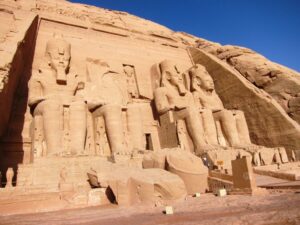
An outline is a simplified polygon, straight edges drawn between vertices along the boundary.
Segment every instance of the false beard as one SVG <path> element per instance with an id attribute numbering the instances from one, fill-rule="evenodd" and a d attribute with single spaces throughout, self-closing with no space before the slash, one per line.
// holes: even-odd
<path id="1" fill-rule="evenodd" d="M 57 82 L 62 84 L 66 84 L 67 80 L 66 70 L 62 67 L 58 67 L 56 70 L 57 74 Z"/>
<path id="2" fill-rule="evenodd" d="M 180 95 L 184 95 L 188 92 L 187 91 L 184 85 L 183 84 L 179 84 L 177 87 Z"/>

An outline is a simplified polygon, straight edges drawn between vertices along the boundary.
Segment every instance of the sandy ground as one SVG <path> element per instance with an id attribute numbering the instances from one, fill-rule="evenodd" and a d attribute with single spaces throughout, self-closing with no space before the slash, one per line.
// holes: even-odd
<path id="1" fill-rule="evenodd" d="M 145 206 L 119 207 L 115 205 L 102 207 L 93 207 L 82 209 L 58 211 L 57 212 L 32 214 L 9 216 L 0 216 L 0 225 L 40 225 L 44 224 L 51 225 L 69 224 L 104 225 L 148 225 L 173 224 L 180 225 L 184 224 L 189 225 L 199 225 L 203 224 L 212 225 L 252 225 L 257 224 L 262 225 L 293 225 L 300 224 L 300 190 L 293 190 L 291 191 L 276 191 L 264 196 L 235 196 L 217 197 L 211 194 L 202 195 L 198 198 L 189 197 L 186 201 L 173 204 L 174 211 L 174 215 L 166 215 L 162 213 L 164 206 L 155 207 Z"/>

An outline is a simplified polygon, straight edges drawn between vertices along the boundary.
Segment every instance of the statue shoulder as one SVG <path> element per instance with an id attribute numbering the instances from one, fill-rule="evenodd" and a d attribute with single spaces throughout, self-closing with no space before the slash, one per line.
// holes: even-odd
<path id="1" fill-rule="evenodd" d="M 156 91 L 160 91 L 169 89 L 166 87 L 158 87 L 154 90 Z"/>
<path id="2" fill-rule="evenodd" d="M 216 99 L 217 97 L 221 102 L 221 100 L 217 92 L 215 90 L 213 91 L 213 95 Z"/>
<path id="3" fill-rule="evenodd" d="M 73 68 L 70 68 L 67 74 L 68 77 L 73 80 L 77 80 L 81 77 L 77 70 Z"/>
<path id="4" fill-rule="evenodd" d="M 168 93 L 168 88 L 166 87 L 159 87 L 155 89 L 154 92 L 154 96 L 160 95 L 164 95 Z"/>
<path id="5" fill-rule="evenodd" d="M 194 98 L 202 99 L 206 97 L 207 97 L 207 96 L 204 91 L 201 90 L 203 89 L 199 90 L 193 91 L 193 94 Z"/>
<path id="6" fill-rule="evenodd" d="M 41 82 L 41 81 L 43 77 L 43 73 L 39 70 L 33 70 L 32 73 L 30 80 L 31 83 L 37 82 Z"/>
<path id="7" fill-rule="evenodd" d="M 193 91 L 192 94 L 194 98 L 199 98 L 200 97 L 198 91 Z"/>

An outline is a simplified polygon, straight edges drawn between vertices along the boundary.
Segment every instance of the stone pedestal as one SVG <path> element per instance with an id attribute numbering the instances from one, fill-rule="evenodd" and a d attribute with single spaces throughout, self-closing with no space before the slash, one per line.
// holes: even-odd
<path id="1" fill-rule="evenodd" d="M 232 194 L 247 194 L 251 195 L 258 194 L 262 194 L 266 192 L 266 190 L 259 188 L 257 188 L 256 183 L 254 176 L 253 169 L 251 163 L 251 158 L 249 157 L 243 157 L 232 161 L 232 165 L 233 183 L 233 190 L 229 193 Z"/>
<path id="2" fill-rule="evenodd" d="M 94 168 L 102 164 L 107 161 L 106 158 L 93 156 L 84 156 L 80 157 L 42 158 L 38 159 L 32 164 L 22 164 L 18 166 L 17 183 L 17 187 L 36 188 L 42 189 L 47 192 L 50 191 L 55 191 L 59 190 L 59 184 L 62 178 L 62 171 L 65 171 L 64 178 L 66 183 L 74 185 L 74 189 L 77 186 L 84 186 L 89 187 L 87 173 L 90 168 Z"/>

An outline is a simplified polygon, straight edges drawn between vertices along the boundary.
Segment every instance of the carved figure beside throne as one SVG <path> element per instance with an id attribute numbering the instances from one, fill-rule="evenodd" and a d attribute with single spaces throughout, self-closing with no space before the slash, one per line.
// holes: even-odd
<path id="1" fill-rule="evenodd" d="M 84 82 L 80 81 L 78 75 L 70 68 L 71 52 L 71 45 L 61 37 L 55 37 L 48 41 L 46 47 L 45 59 L 38 72 L 34 73 L 30 81 L 29 88 L 29 103 L 33 116 L 33 146 L 36 156 L 50 156 L 66 154 L 73 154 L 71 155 L 81 154 L 84 149 L 86 133 L 86 105 L 80 92 L 84 87 Z"/>

